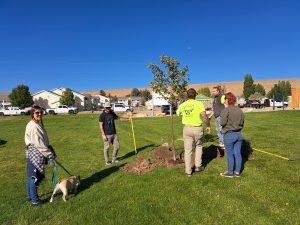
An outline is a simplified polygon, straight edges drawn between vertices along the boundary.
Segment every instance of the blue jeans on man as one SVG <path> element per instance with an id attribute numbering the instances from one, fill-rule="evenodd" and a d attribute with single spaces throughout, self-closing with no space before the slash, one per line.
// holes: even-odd
<path id="1" fill-rule="evenodd" d="M 228 174 L 234 174 L 232 173 L 240 174 L 242 165 L 242 163 L 241 149 L 243 138 L 240 130 L 236 132 L 234 131 L 229 131 L 224 134 L 224 142 L 226 151 L 228 167 Z M 234 168 L 235 166 L 235 170 Z"/>
<path id="2" fill-rule="evenodd" d="M 219 116 L 215 118 L 215 124 L 218 137 L 219 141 L 219 142 L 222 146 L 224 144 L 223 135 L 221 131 L 222 131 L 222 127 L 220 123 L 221 117 Z"/>

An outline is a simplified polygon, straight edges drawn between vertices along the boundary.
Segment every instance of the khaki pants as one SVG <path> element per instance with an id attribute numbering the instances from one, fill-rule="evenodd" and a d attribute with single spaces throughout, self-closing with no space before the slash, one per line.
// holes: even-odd
<path id="1" fill-rule="evenodd" d="M 115 135 L 106 135 L 106 136 L 108 140 L 106 141 L 104 141 L 104 154 L 105 162 L 109 162 L 109 152 L 108 154 L 110 145 L 111 143 L 114 147 L 114 148 L 112 156 L 112 160 L 116 160 L 117 159 L 117 155 L 119 148 L 119 142 L 117 134 L 113 134 Z"/>
<path id="2" fill-rule="evenodd" d="M 191 174 L 192 172 L 192 160 L 193 144 L 195 144 L 195 167 L 200 167 L 202 163 L 202 146 L 203 128 L 202 126 L 194 127 L 185 125 L 183 129 L 184 150 L 185 152 L 185 173 L 187 174 Z"/>

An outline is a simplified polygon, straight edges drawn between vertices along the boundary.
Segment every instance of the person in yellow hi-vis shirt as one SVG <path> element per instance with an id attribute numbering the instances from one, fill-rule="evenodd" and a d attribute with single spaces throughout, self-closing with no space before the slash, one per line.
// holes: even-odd
<path id="1" fill-rule="evenodd" d="M 188 98 L 185 102 L 181 104 L 176 112 L 178 116 L 182 116 L 182 124 L 184 125 L 183 130 L 184 149 L 185 167 L 185 172 L 188 177 L 191 177 L 192 173 L 192 160 L 193 144 L 195 144 L 195 172 L 200 172 L 204 170 L 204 166 L 202 164 L 202 151 L 203 147 L 202 145 L 203 129 L 202 124 L 205 123 L 207 127 L 206 129 L 209 134 L 210 132 L 210 122 L 206 114 L 205 109 L 203 103 L 199 102 L 195 100 L 196 94 L 196 89 L 190 88 L 187 92 L 187 98 Z"/>

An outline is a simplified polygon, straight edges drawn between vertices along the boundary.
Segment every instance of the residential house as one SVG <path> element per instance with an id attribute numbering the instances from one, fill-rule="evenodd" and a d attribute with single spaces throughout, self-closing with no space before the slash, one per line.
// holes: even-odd
<path id="1" fill-rule="evenodd" d="M 80 110 L 84 110 L 85 104 L 85 103 L 88 99 L 88 97 L 87 96 L 73 90 L 72 90 L 75 100 L 75 104 L 74 106 L 78 108 Z M 62 96 L 63 92 L 67 89 L 65 88 L 56 88 L 50 91 L 54 93 L 55 93 L 61 96 Z"/>
<path id="2" fill-rule="evenodd" d="M 46 109 L 49 108 L 56 108 L 59 104 L 60 106 L 60 101 L 61 95 L 58 94 L 50 91 L 44 90 L 41 91 L 33 94 L 32 95 L 32 99 L 33 97 L 34 104 L 38 105 Z"/>
<path id="3" fill-rule="evenodd" d="M 92 95 L 92 100 L 93 104 L 98 106 L 99 107 L 103 107 L 104 103 L 106 102 L 110 102 L 110 99 L 108 97 L 101 95 L 94 95 L 93 97 Z"/>
<path id="4" fill-rule="evenodd" d="M 10 102 L 9 101 L 9 96 L 8 98 L 9 93 L 3 93 L 5 92 L 1 93 L 0 94 L 0 101 L 1 105 L 0 103 L 0 108 L 3 108 L 11 106 Z"/>
<path id="5" fill-rule="evenodd" d="M 132 106 L 139 106 L 141 98 L 142 97 L 129 96 L 131 97 L 118 97 L 118 103 L 124 103 L 124 105 L 129 106 L 129 105 Z"/>
<path id="6" fill-rule="evenodd" d="M 44 108 L 56 108 L 59 104 L 60 106 L 60 100 L 64 91 L 67 90 L 64 88 L 56 88 L 50 91 L 44 90 L 43 90 L 39 92 L 32 94 L 33 100 L 35 104 L 40 106 Z M 72 90 L 75 100 L 75 107 L 76 107 L 80 110 L 84 110 L 86 100 L 88 99 L 86 96 L 78 92 Z"/>

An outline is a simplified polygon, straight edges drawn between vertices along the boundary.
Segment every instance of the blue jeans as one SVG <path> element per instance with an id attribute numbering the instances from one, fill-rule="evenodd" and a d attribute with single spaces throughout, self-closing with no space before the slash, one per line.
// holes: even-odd
<path id="1" fill-rule="evenodd" d="M 32 200 L 30 201 L 34 204 L 38 203 L 40 201 L 38 195 L 37 191 L 37 187 L 34 181 L 36 179 L 29 177 L 27 177 L 27 198 Z"/>
<path id="2" fill-rule="evenodd" d="M 28 158 L 27 160 L 27 198 L 31 199 L 31 202 L 34 204 L 38 203 L 40 200 L 37 191 L 37 187 L 44 177 L 44 175 L 39 172 Z"/>
<path id="3" fill-rule="evenodd" d="M 236 173 L 240 173 L 242 164 L 241 149 L 242 142 L 243 140 L 242 135 L 240 131 L 236 132 L 228 131 L 228 132 L 224 134 L 224 142 L 227 156 L 228 168 L 228 172 L 229 174 L 233 174 L 234 170 Z M 234 168 L 234 164 L 235 166 L 235 171 Z"/>
<path id="4" fill-rule="evenodd" d="M 219 141 L 220 144 L 224 144 L 223 138 L 223 134 L 221 133 L 222 129 L 222 127 L 220 123 L 221 118 L 219 117 L 221 116 L 219 116 L 215 118 L 215 124 L 218 137 Z"/>

